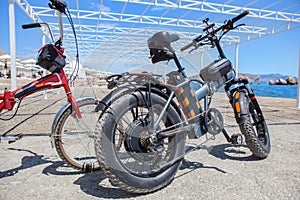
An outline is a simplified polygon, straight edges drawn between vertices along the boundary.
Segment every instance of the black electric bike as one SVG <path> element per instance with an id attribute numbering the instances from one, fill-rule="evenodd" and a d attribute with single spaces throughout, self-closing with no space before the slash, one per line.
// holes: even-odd
<path id="1" fill-rule="evenodd" d="M 200 78 L 188 78 L 176 55 L 171 43 L 179 39 L 177 35 L 166 32 L 158 32 L 148 39 L 148 45 L 153 63 L 169 60 L 174 60 L 178 70 L 169 73 L 167 82 L 162 81 L 160 76 L 145 72 L 137 73 L 128 72 L 111 76 L 107 78 L 109 88 L 113 89 L 98 105 L 96 109 L 102 113 L 96 126 L 95 135 L 95 152 L 101 168 L 109 179 L 112 185 L 119 187 L 124 190 L 135 193 L 147 193 L 160 189 L 170 183 L 177 171 L 185 154 L 185 138 L 187 134 L 189 138 L 198 138 L 209 133 L 215 135 L 222 132 L 228 141 L 233 144 L 241 144 L 241 138 L 245 137 L 245 142 L 253 154 L 259 158 L 266 158 L 270 151 L 270 140 L 267 125 L 262 112 L 253 92 L 248 84 L 248 80 L 244 78 L 237 78 L 231 63 L 225 56 L 219 42 L 223 35 L 241 25 L 234 26 L 235 22 L 247 15 L 248 10 L 224 23 L 221 27 L 214 29 L 214 24 L 209 24 L 207 19 L 203 22 L 208 26 L 202 30 L 206 33 L 199 36 L 190 43 L 181 49 L 183 51 L 191 47 L 197 48 L 206 45 L 215 46 L 219 54 L 219 59 L 215 61 L 200 71 Z M 222 115 L 217 109 L 209 107 L 213 94 L 223 85 L 227 95 L 234 111 L 235 117 L 242 134 L 229 135 L 225 129 Z M 191 81 L 199 84 L 200 88 L 194 91 L 191 87 Z M 221 32 L 220 37 L 216 34 Z"/>

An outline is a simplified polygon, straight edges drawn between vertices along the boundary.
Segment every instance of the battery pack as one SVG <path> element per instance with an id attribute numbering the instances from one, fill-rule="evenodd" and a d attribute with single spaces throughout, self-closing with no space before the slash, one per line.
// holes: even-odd
<path id="1" fill-rule="evenodd" d="M 196 99 L 194 91 L 191 88 L 189 82 L 185 82 L 187 83 L 185 84 L 180 85 L 177 91 L 175 91 L 175 95 L 183 111 L 186 118 L 190 119 L 194 117 L 199 114 L 200 110 L 200 106 L 199 102 Z M 168 78 L 168 84 L 175 85 L 177 86 L 187 80 L 178 72 L 174 71 L 167 74 Z M 199 118 L 195 118 L 191 120 L 188 120 L 189 124 L 197 122 L 198 123 L 199 122 Z"/>
<path id="2" fill-rule="evenodd" d="M 206 67 L 201 70 L 200 73 L 201 78 L 205 81 L 216 81 L 221 78 L 225 76 L 232 68 L 231 62 L 227 59 L 221 59 L 215 61 Z"/>

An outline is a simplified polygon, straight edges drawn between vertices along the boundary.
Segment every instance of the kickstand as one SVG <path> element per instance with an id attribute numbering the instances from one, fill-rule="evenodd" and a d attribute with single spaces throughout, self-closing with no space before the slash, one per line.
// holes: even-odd
<path id="1" fill-rule="evenodd" d="M 230 136 L 226 130 L 225 129 L 224 127 L 222 130 L 222 132 L 228 142 L 231 143 L 232 141 Z"/>

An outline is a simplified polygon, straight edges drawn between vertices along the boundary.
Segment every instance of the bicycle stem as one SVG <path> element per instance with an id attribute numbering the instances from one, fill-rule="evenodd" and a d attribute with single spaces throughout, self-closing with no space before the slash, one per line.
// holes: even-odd
<path id="1" fill-rule="evenodd" d="M 62 19 L 61 12 L 60 11 L 56 11 L 58 12 L 58 18 L 59 32 L 60 36 L 59 40 L 62 44 L 63 38 L 63 28 Z"/>

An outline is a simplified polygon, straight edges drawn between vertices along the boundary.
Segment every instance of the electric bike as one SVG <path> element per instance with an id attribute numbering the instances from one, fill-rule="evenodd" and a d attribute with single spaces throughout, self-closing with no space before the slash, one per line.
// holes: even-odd
<path id="1" fill-rule="evenodd" d="M 267 124 L 254 93 L 249 86 L 249 81 L 244 78 L 237 78 L 231 63 L 226 57 L 220 45 L 220 40 L 224 34 L 242 25 L 235 26 L 234 23 L 247 15 L 248 10 L 229 20 L 220 27 L 215 29 L 213 24 L 208 24 L 208 19 L 204 20 L 206 26 L 203 30 L 204 34 L 197 37 L 192 42 L 181 49 L 183 51 L 192 47 L 196 49 L 205 45 L 211 45 L 217 48 L 219 58 L 200 71 L 200 78 L 189 78 L 186 73 L 172 47 L 171 43 L 178 40 L 178 36 L 164 31 L 155 33 L 148 41 L 152 63 L 173 60 L 179 70 L 167 73 L 167 82 L 163 81 L 160 75 L 143 72 L 128 72 L 113 75 L 107 78 L 108 88 L 113 89 L 105 98 L 101 100 L 96 109 L 102 113 L 96 126 L 95 135 L 95 152 L 101 168 L 109 179 L 111 184 L 132 193 L 146 193 L 158 190 L 170 183 L 180 166 L 185 154 L 185 138 L 200 138 L 208 133 L 215 135 L 222 132 L 228 141 L 233 144 L 242 144 L 242 137 L 255 157 L 262 159 L 267 157 L 270 152 L 270 139 Z M 235 134 L 230 136 L 224 127 L 224 121 L 222 115 L 218 109 L 209 107 L 215 92 L 223 86 L 234 111 L 235 118 L 242 134 Z M 196 90 L 191 89 L 191 82 L 197 82 L 201 87 Z"/>

